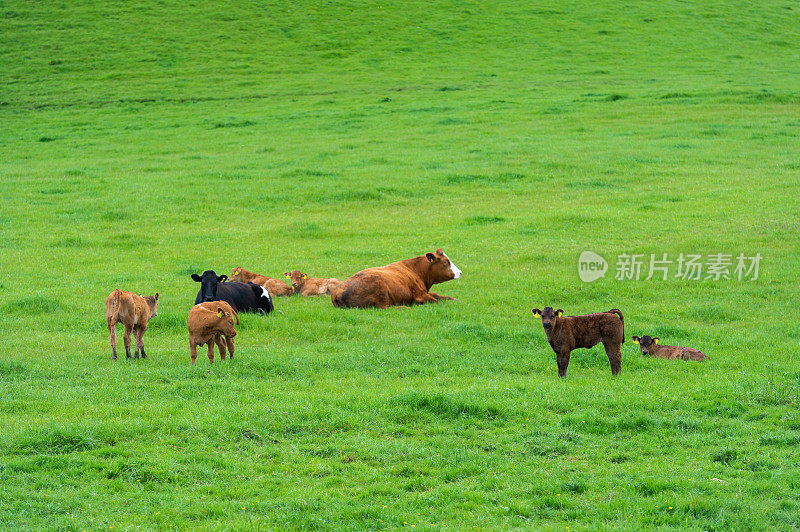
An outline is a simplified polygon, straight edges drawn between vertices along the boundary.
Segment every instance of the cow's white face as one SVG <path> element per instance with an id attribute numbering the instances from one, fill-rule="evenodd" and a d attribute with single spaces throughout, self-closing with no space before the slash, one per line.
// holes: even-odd
<path id="1" fill-rule="evenodd" d="M 454 279 L 459 279 L 461 275 L 462 271 L 452 262 L 446 254 L 444 254 L 450 261 L 451 272 L 452 271 L 454 275 Z"/>

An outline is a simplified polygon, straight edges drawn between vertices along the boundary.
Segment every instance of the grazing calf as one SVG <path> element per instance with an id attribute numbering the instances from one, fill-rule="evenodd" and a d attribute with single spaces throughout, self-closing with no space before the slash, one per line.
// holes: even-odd
<path id="1" fill-rule="evenodd" d="M 679 359 L 683 360 L 700 361 L 709 360 L 708 356 L 696 349 L 678 346 L 660 345 L 659 343 L 660 337 L 640 336 L 632 336 L 633 343 L 639 344 L 642 355 L 647 356 L 648 355 L 670 360 L 674 360 Z"/>
<path id="2" fill-rule="evenodd" d="M 417 257 L 400 261 L 381 267 L 369 268 L 356 273 L 344 281 L 333 291 L 331 298 L 334 306 L 342 308 L 365 308 L 370 307 L 387 308 L 391 306 L 433 303 L 454 298 L 430 292 L 432 285 L 460 278 L 462 272 L 452 262 L 441 248 Z"/>
<path id="3" fill-rule="evenodd" d="M 187 325 L 189 332 L 191 364 L 194 365 L 197 355 L 197 346 L 207 344 L 209 361 L 213 365 L 214 357 L 214 343 L 218 346 L 222 360 L 226 359 L 226 343 L 232 360 L 234 355 L 234 343 L 233 339 L 236 335 L 234 324 L 239 324 L 237 312 L 225 301 L 213 301 L 195 305 L 189 312 Z"/>
<path id="4" fill-rule="evenodd" d="M 245 283 L 250 282 L 263 286 L 269 290 L 271 294 L 278 296 L 289 296 L 293 294 L 293 290 L 279 279 L 271 278 L 245 270 L 240 267 L 233 268 L 231 280 Z"/>
<path id="5" fill-rule="evenodd" d="M 146 358 L 143 342 L 143 335 L 147 328 L 149 321 L 157 315 L 157 310 L 159 295 L 143 296 L 129 292 L 116 289 L 106 299 L 106 316 L 112 350 L 112 359 L 117 360 L 117 354 L 116 349 L 117 345 L 116 324 L 122 323 L 125 329 L 123 338 L 127 358 L 131 358 L 130 346 L 132 332 L 135 336 L 135 353 L 133 357 L 138 359 L 141 351 L 141 358 Z"/>
<path id="6" fill-rule="evenodd" d="M 343 282 L 335 278 L 311 278 L 306 274 L 297 270 L 284 273 L 285 277 L 290 279 L 294 293 L 304 296 L 329 295 Z"/>
<path id="7" fill-rule="evenodd" d="M 613 376 L 617 375 L 621 368 L 621 345 L 624 341 L 624 319 L 622 313 L 617 309 L 612 309 L 606 312 L 575 316 L 563 316 L 563 309 L 554 311 L 552 307 L 545 307 L 543 311 L 532 309 L 534 315 L 541 318 L 548 342 L 557 356 L 558 373 L 561 378 L 565 377 L 570 358 L 571 351 L 577 348 L 590 348 L 602 342 L 609 360 Z"/>
<path id="8" fill-rule="evenodd" d="M 227 301 L 237 312 L 259 312 L 263 314 L 273 311 L 274 307 L 270 293 L 267 289 L 255 283 L 225 282 L 227 275 L 217 276 L 213 270 L 204 271 L 202 276 L 195 274 L 191 276 L 194 281 L 201 283 L 201 287 L 196 298 L 195 304 L 210 301 Z"/>

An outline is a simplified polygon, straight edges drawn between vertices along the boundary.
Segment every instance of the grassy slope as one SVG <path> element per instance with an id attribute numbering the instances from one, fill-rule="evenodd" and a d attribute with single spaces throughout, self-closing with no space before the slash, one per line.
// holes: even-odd
<path id="1" fill-rule="evenodd" d="M 0 2 L 0 304 L 5 353 L 0 362 L 0 522 L 7 528 L 254 527 L 583 527 L 797 528 L 799 414 L 798 409 L 797 312 L 800 112 L 797 10 L 792 2 L 728 4 L 712 8 L 681 2 L 543 6 L 479 2 L 327 3 L 241 3 L 223 8 L 214 3 L 30 3 Z M 460 301 L 396 312 L 335 311 L 325 299 L 277 301 L 281 315 L 243 318 L 237 363 L 189 368 L 184 319 L 196 289 L 187 274 L 210 267 L 227 273 L 235 265 L 274 275 L 293 268 L 343 277 L 360 268 L 418 254 L 442 245 L 466 274 L 440 289 Z M 601 348 L 574 354 L 568 381 L 557 381 L 553 356 L 528 309 L 547 303 L 577 314 L 618 306 L 626 314 L 627 334 L 651 333 L 705 350 L 713 359 L 703 366 L 641 360 L 630 341 L 624 347 L 623 374 L 612 380 Z M 765 257 L 759 282 L 580 282 L 574 270 L 578 254 L 588 247 L 612 259 L 618 253 L 762 253 Z M 116 286 L 164 296 L 161 310 L 147 335 L 151 360 L 111 364 L 102 313 L 102 299 Z"/>

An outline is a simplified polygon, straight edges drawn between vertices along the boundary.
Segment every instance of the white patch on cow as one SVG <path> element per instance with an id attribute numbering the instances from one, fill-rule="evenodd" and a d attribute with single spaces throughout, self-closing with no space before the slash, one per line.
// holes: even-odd
<path id="1" fill-rule="evenodd" d="M 261 286 L 263 293 L 262 295 L 268 299 L 269 300 L 271 300 L 271 297 L 268 291 L 265 287 Z"/>
<path id="2" fill-rule="evenodd" d="M 450 264 L 451 268 L 451 272 L 452 271 L 454 275 L 454 279 L 459 279 L 462 273 L 462 271 L 457 267 L 455 265 L 451 260 Z M 449 258 L 445 253 L 445 257 Z"/>

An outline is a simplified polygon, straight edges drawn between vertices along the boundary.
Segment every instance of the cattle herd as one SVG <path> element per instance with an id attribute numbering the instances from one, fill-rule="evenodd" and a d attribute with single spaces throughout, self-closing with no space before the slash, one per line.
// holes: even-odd
<path id="1" fill-rule="evenodd" d="M 239 267 L 233 269 L 231 280 L 210 270 L 190 277 L 201 285 L 188 317 L 191 363 L 196 363 L 197 346 L 208 345 L 208 359 L 213 365 L 215 344 L 223 361 L 227 352 L 233 360 L 235 331 L 239 312 L 271 313 L 274 309 L 273 296 L 306 296 L 329 295 L 334 306 L 341 308 L 384 308 L 436 302 L 455 299 L 429 291 L 433 285 L 460 278 L 461 272 L 440 248 L 433 252 L 380 267 L 369 268 L 358 272 L 343 281 L 333 278 L 312 278 L 298 270 L 283 273 L 291 284 L 245 270 Z M 555 310 L 548 306 L 542 310 L 532 309 L 534 316 L 541 318 L 547 340 L 556 355 L 559 376 L 565 378 L 572 350 L 579 348 L 590 348 L 602 342 L 614 376 L 621 370 L 621 346 L 624 342 L 624 317 L 619 309 L 579 316 L 564 316 L 561 309 Z M 121 322 L 124 327 L 124 344 L 127 358 L 146 358 L 143 337 L 150 320 L 157 315 L 159 295 L 143 296 L 118 289 L 111 292 L 106 301 L 106 314 L 113 359 L 117 359 L 116 325 Z M 709 357 L 696 349 L 659 344 L 659 337 L 632 336 L 634 342 L 639 344 L 642 355 L 671 359 L 702 361 Z M 130 348 L 132 334 L 135 338 L 135 350 L 132 357 Z"/>

